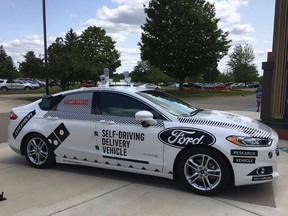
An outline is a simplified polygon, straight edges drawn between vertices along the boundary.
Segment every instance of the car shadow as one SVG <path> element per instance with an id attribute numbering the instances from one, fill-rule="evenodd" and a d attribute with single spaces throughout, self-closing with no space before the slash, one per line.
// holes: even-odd
<path id="1" fill-rule="evenodd" d="M 151 176 L 144 175 L 111 170 L 89 167 L 61 164 L 57 164 L 57 166 L 51 169 L 56 169 L 62 172 L 77 173 L 83 175 L 96 176 L 94 177 L 106 178 L 123 181 L 146 185 L 150 186 L 163 188 L 171 190 L 175 190 L 180 191 L 184 193 L 191 193 L 187 187 L 183 185 L 177 180 L 171 180 L 163 178 Z M 272 182 L 268 183 L 253 185 L 241 186 L 237 187 L 231 185 L 224 191 L 216 196 L 210 197 L 218 200 L 223 199 L 236 201 L 253 204 L 271 207 L 275 208 L 276 206 L 273 188 Z"/>

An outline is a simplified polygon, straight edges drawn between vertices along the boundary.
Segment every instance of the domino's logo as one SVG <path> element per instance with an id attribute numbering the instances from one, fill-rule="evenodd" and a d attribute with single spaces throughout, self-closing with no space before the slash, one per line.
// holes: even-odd
<path id="1" fill-rule="evenodd" d="M 70 135 L 70 133 L 66 127 L 65 127 L 64 123 L 61 123 L 47 138 L 50 143 L 51 144 L 53 145 L 55 149 Z"/>

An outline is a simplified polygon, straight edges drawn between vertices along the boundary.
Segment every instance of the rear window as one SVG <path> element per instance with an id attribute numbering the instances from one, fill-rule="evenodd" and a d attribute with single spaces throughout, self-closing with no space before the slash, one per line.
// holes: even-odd
<path id="1" fill-rule="evenodd" d="M 54 108 L 62 99 L 64 97 L 61 95 L 57 95 L 59 96 L 54 97 L 51 95 L 45 95 L 42 99 L 40 103 L 39 102 L 39 107 L 43 110 L 50 110 Z"/>
<path id="2" fill-rule="evenodd" d="M 57 111 L 68 112 L 74 112 L 85 114 L 91 114 L 92 110 L 92 104 L 93 96 L 93 92 L 83 92 L 79 93 L 76 93 L 67 95 L 58 103 L 57 107 Z"/>

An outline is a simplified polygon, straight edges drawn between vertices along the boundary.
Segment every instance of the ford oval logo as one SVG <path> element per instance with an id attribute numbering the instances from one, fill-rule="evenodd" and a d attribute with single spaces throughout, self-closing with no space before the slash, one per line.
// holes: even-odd
<path id="1" fill-rule="evenodd" d="M 215 143 L 216 139 L 212 134 L 206 131 L 198 129 L 190 128 L 170 128 L 162 131 L 158 134 L 158 138 L 165 144 L 176 147 L 184 148 L 185 146 L 194 145 L 201 145 L 199 144 L 206 145 L 211 145 Z"/>

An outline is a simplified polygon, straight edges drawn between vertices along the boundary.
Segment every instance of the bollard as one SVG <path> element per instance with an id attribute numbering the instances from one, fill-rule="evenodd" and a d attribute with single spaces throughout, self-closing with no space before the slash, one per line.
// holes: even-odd
<path id="1" fill-rule="evenodd" d="M 3 191 L 0 195 L 0 201 L 3 201 L 7 199 L 4 197 L 4 193 Z"/>

